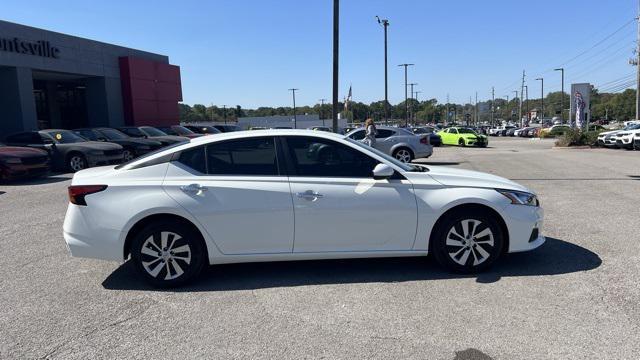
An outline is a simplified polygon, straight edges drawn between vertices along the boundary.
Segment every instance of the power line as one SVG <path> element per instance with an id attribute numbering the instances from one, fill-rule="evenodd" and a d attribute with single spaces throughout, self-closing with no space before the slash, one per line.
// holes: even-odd
<path id="1" fill-rule="evenodd" d="M 590 47 L 586 50 L 582 52 L 561 64 L 559 65 L 565 65 L 569 63 L 595 48 L 609 39 L 622 30 L 627 26 L 632 23 L 636 21 L 634 17 L 627 22 L 612 33 L 607 36 Z"/>

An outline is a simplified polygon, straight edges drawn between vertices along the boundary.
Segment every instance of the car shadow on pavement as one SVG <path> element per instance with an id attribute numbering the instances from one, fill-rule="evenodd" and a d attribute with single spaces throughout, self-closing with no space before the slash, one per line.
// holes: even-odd
<path id="1" fill-rule="evenodd" d="M 192 284 L 176 289 L 155 289 L 135 274 L 133 264 L 129 261 L 120 266 L 103 281 L 103 288 L 111 290 L 141 290 L 174 291 L 180 292 L 249 290 L 267 288 L 330 284 L 420 281 L 440 280 L 460 278 L 476 278 L 477 283 L 493 283 L 505 277 L 557 275 L 596 269 L 602 262 L 598 255 L 589 250 L 574 244 L 553 238 L 547 238 L 547 243 L 532 252 L 510 254 L 501 259 L 489 270 L 480 274 L 470 275 L 450 273 L 439 267 L 431 257 L 419 257 L 329 260 L 232 264 L 211 266 L 205 270 L 200 278 Z"/>
<path id="2" fill-rule="evenodd" d="M 9 181 L 0 182 L 0 185 L 5 186 L 25 186 L 40 185 L 56 183 L 66 181 L 71 179 L 72 177 L 65 174 L 64 175 L 60 174 L 56 174 L 50 176 L 38 178 L 30 179 L 15 180 Z"/>

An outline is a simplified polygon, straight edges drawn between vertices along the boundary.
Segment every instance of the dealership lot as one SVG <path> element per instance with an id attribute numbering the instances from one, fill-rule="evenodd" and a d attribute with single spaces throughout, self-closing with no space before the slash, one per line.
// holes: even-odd
<path id="1" fill-rule="evenodd" d="M 440 147 L 424 162 L 485 171 L 510 178 L 537 191 L 545 211 L 546 244 L 535 252 L 509 255 L 488 272 L 477 276 L 453 275 L 445 272 L 430 259 L 380 259 L 227 265 L 212 267 L 196 285 L 174 291 L 155 291 L 133 275 L 130 266 L 68 257 L 61 234 L 70 175 L 60 175 L 24 184 L 0 185 L 0 243 L 4 253 L 0 260 L 4 275 L 0 281 L 0 300 L 6 308 L 0 315 L 0 358 L 292 358 L 436 358 L 440 359 L 617 358 L 636 358 L 640 348 L 634 334 L 640 332 L 640 234 L 637 223 L 640 204 L 640 152 L 601 149 L 581 150 L 552 149 L 553 141 L 512 138 L 490 138 L 489 148 Z"/>

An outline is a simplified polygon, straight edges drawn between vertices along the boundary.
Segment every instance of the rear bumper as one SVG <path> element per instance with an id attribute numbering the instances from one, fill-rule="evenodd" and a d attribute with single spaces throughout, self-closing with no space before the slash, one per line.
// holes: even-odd
<path id="1" fill-rule="evenodd" d="M 433 146 L 431 145 L 424 145 L 419 148 L 415 150 L 415 155 L 414 153 L 415 158 L 426 158 L 430 157 L 433 153 Z"/>
<path id="2" fill-rule="evenodd" d="M 63 229 L 63 234 L 68 250 L 73 257 L 91 258 L 116 261 L 123 261 L 124 257 L 123 246 L 120 242 L 121 231 L 101 226 L 87 214 L 84 207 L 71 204 L 69 204 L 65 218 Z"/>

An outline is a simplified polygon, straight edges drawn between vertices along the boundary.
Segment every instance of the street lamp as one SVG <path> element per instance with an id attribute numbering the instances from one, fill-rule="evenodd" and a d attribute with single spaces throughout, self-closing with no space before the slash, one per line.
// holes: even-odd
<path id="1" fill-rule="evenodd" d="M 541 118 L 540 125 L 541 129 L 543 127 L 544 117 L 544 79 L 542 78 L 536 78 L 535 80 L 541 81 Z"/>
<path id="2" fill-rule="evenodd" d="M 512 91 L 515 93 L 514 101 L 515 100 L 519 99 L 518 98 L 518 91 L 516 90 Z M 513 114 L 515 110 L 516 109 L 512 110 L 511 114 Z M 521 119 L 518 119 L 520 122 L 521 124 Z M 516 105 L 517 105 L 517 101 L 516 101 Z M 512 117 L 511 115 L 510 118 Z"/>
<path id="3" fill-rule="evenodd" d="M 389 21 L 386 19 L 380 19 L 377 15 L 376 17 L 378 23 L 383 26 L 384 30 L 384 72 L 385 94 L 385 125 L 387 125 L 389 116 L 388 101 L 388 76 L 387 53 L 387 29 L 389 25 Z"/>
<path id="4" fill-rule="evenodd" d="M 322 98 L 324 99 L 319 99 L 319 100 L 321 103 L 320 108 L 319 115 L 322 120 L 322 123 L 324 127 L 325 125 L 325 120 L 323 116 L 323 106 L 326 99 Z"/>
<path id="5" fill-rule="evenodd" d="M 562 81 L 561 90 L 562 94 L 561 95 L 561 118 L 563 125 L 564 123 L 564 93 L 565 95 L 564 88 L 564 68 L 557 68 L 553 70 L 556 71 L 561 71 L 561 77 Z"/>
<path id="6" fill-rule="evenodd" d="M 289 91 L 292 91 L 293 103 L 294 124 L 294 129 L 297 129 L 297 120 L 296 107 L 295 96 L 295 92 L 300 89 L 294 88 L 290 88 Z"/>
<path id="7" fill-rule="evenodd" d="M 405 127 L 408 127 L 408 104 L 407 99 L 408 101 L 407 92 L 408 89 L 407 84 L 408 86 L 407 77 L 407 67 L 415 65 L 415 64 L 404 63 L 397 66 L 403 66 L 404 68 L 404 73 L 405 83 L 404 81 L 405 87 Z"/>

